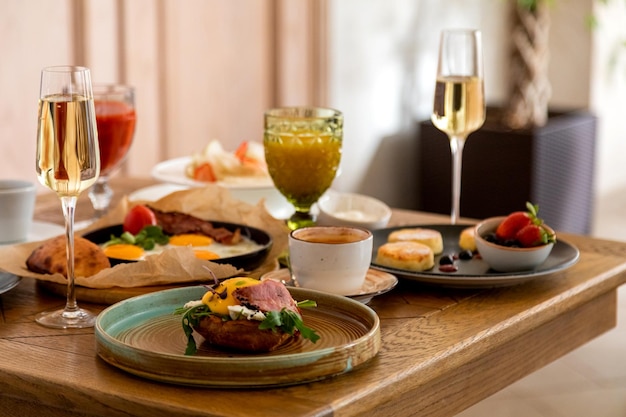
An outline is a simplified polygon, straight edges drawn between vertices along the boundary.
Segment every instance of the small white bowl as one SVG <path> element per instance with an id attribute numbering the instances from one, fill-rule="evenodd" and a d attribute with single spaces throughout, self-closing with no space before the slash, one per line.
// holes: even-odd
<path id="1" fill-rule="evenodd" d="M 318 225 L 329 226 L 353 226 L 369 229 L 376 229 L 385 227 L 388 223 L 391 216 L 391 209 L 383 202 L 375 198 L 359 194 L 351 193 L 342 193 L 330 190 L 325 195 L 321 197 L 317 204 L 319 211 L 317 222 Z"/>
<path id="2" fill-rule="evenodd" d="M 476 225 L 475 230 L 475 239 L 477 250 L 485 262 L 494 270 L 500 272 L 516 272 L 529 270 L 533 270 L 542 264 L 548 257 L 555 243 L 551 243 L 531 248 L 522 248 L 502 246 L 485 240 L 484 236 L 494 232 L 499 224 L 503 221 L 505 217 L 497 217 L 489 218 Z M 544 224 L 543 226 L 549 232 L 554 234 L 553 230 Z"/>

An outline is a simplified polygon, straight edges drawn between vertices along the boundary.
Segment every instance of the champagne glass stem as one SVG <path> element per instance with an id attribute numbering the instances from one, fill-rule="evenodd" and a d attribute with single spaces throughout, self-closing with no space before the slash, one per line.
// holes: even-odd
<path id="1" fill-rule="evenodd" d="M 74 247 L 74 216 L 77 197 L 65 196 L 61 198 L 65 220 L 66 228 L 66 248 L 67 270 L 67 295 L 65 307 L 61 310 L 51 311 L 47 311 L 40 313 L 36 316 L 36 321 L 43 326 L 55 328 L 84 328 L 93 327 L 96 319 L 96 316 L 90 312 L 79 307 L 76 300 L 75 288 Z"/>
<path id="2" fill-rule="evenodd" d="M 460 214 L 461 181 L 462 171 L 462 155 L 466 137 L 462 136 L 450 136 L 449 140 L 450 144 L 452 160 L 452 196 L 451 219 L 451 224 L 457 224 Z"/>
<path id="3" fill-rule="evenodd" d="M 108 178 L 101 176 L 95 184 L 93 185 L 88 194 L 89 197 L 95 212 L 94 217 L 97 219 L 103 216 L 108 210 L 111 201 L 113 196 L 113 192 L 108 183 Z"/>
<path id="4" fill-rule="evenodd" d="M 66 305 L 63 313 L 63 317 L 72 318 L 78 309 L 75 293 L 75 264 L 74 241 L 74 220 L 76 203 L 77 197 L 61 197 L 61 199 L 65 221 L 66 241 L 67 273 L 67 294 Z"/>

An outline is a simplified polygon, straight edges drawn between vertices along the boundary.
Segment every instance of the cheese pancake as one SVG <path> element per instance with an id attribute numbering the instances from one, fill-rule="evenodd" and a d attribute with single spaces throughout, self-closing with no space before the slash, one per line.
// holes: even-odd
<path id="1" fill-rule="evenodd" d="M 389 242 L 380 246 L 377 251 L 376 263 L 388 267 L 413 271 L 417 272 L 431 269 L 434 265 L 434 254 L 432 249 L 427 245 L 417 242 L 408 241 L 404 242 Z"/>
<path id="2" fill-rule="evenodd" d="M 475 241 L 475 228 L 476 227 L 472 226 L 467 228 L 462 231 L 459 237 L 459 247 L 464 250 L 469 250 L 473 252 L 477 251 Z"/>
<path id="3" fill-rule="evenodd" d="M 435 255 L 441 254 L 443 251 L 443 239 L 441 233 L 437 230 L 425 228 L 407 228 L 403 229 L 399 229 L 389 234 L 388 242 L 399 242 L 410 241 L 424 244 L 430 247 Z"/>

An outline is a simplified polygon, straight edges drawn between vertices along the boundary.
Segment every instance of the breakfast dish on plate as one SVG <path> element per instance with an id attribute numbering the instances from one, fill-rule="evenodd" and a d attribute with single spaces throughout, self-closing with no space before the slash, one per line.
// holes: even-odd
<path id="1" fill-rule="evenodd" d="M 264 149 L 262 144 L 252 141 L 243 141 L 234 152 L 230 152 L 225 150 L 219 141 L 213 139 L 202 152 L 186 157 L 176 158 L 159 163 L 153 168 L 152 173 L 153 178 L 166 182 L 189 186 L 202 186 L 212 183 L 232 189 L 243 188 L 264 188 L 273 187 L 273 183 L 269 175 L 265 162 Z"/>
<path id="2" fill-rule="evenodd" d="M 468 224 L 452 225 L 448 224 L 438 225 L 432 224 L 387 228 L 373 231 L 374 236 L 372 268 L 387 272 L 405 279 L 443 286 L 466 288 L 493 287 L 514 285 L 559 271 L 570 267 L 576 263 L 579 257 L 579 252 L 577 248 L 561 239 L 555 243 L 552 251 L 544 263 L 532 270 L 513 272 L 498 272 L 491 269 L 489 265 L 474 252 L 466 250 L 472 244 L 471 239 L 465 236 L 461 242 L 461 234 L 466 230 L 475 226 Z M 439 231 L 442 235 L 444 248 L 442 254 L 434 256 L 433 267 L 422 271 L 391 267 L 379 263 L 376 259 L 379 248 L 388 243 L 389 236 L 392 232 L 406 228 L 427 228 Z"/>
<path id="3" fill-rule="evenodd" d="M 175 192 L 156 201 L 149 202 L 151 208 L 167 213 L 180 212 L 202 220 L 209 220 L 215 228 L 224 227 L 235 234 L 239 229 L 239 235 L 244 241 L 248 239 L 262 246 L 247 253 L 237 254 L 209 261 L 196 257 L 192 247 L 174 246 L 141 261 L 128 261 L 116 263 L 114 258 L 108 258 L 111 265 L 92 275 L 76 277 L 75 287 L 78 300 L 104 304 L 109 304 L 134 296 L 178 286 L 196 285 L 213 281 L 214 276 L 221 280 L 243 274 L 257 277 L 278 267 L 278 256 L 287 248 L 287 234 L 284 222 L 273 217 L 260 205 L 252 206 L 233 198 L 227 189 L 214 185 L 209 185 Z M 40 288 L 64 297 L 68 282 L 60 272 L 51 274 L 34 272 L 27 268 L 26 261 L 37 248 L 47 242 L 43 240 L 8 246 L 0 248 L 3 271 L 21 277 L 33 278 Z M 83 236 L 100 231 L 102 240 L 93 243 L 99 244 L 111 240 L 111 235 L 121 238 L 125 218 L 140 202 L 131 202 L 124 197 L 115 207 L 88 228 L 79 232 Z"/>
<path id="4" fill-rule="evenodd" d="M 161 211 L 138 203 L 126 215 L 124 224 L 111 226 L 84 234 L 84 238 L 95 244 L 114 266 L 119 263 L 142 261 L 147 257 L 159 254 L 174 247 L 190 247 L 198 259 L 228 264 L 250 270 L 260 265 L 265 259 L 272 245 L 272 238 L 262 230 L 246 226 L 231 223 L 207 221 L 185 213 Z"/>
<path id="5" fill-rule="evenodd" d="M 302 322 L 320 336 L 316 343 L 302 337 L 292 339 L 272 351 L 255 353 L 226 349 L 206 343 L 201 335 L 194 334 L 198 349 L 195 355 L 185 355 L 188 339 L 181 327 L 181 316 L 173 313 L 187 302 L 200 299 L 208 292 L 206 286 L 191 286 L 160 291 L 124 300 L 107 308 L 98 316 L 94 330 L 97 355 L 111 365 L 142 378 L 190 386 L 243 388 L 284 386 L 314 381 L 353 371 L 377 355 L 381 346 L 380 320 L 372 308 L 346 297 L 293 287 L 287 289 L 294 300 L 312 300 L 317 307 L 301 309 Z"/>
<path id="6" fill-rule="evenodd" d="M 392 268 L 417 272 L 429 270 L 433 268 L 435 264 L 435 255 L 440 255 L 444 248 L 443 239 L 440 231 L 431 228 L 417 227 L 412 228 L 399 228 L 390 232 L 387 237 L 387 242 L 379 246 L 377 250 L 374 262 L 380 265 Z"/>
<path id="7" fill-rule="evenodd" d="M 198 349 L 193 335 L 194 331 L 203 336 L 207 343 L 221 348 L 253 353 L 272 351 L 291 341 L 296 341 L 301 337 L 315 343 L 319 339 L 319 335 L 302 321 L 301 308 L 316 306 L 315 302 L 307 300 L 296 302 L 283 283 L 271 280 L 263 281 L 247 277 L 233 277 L 211 286 L 200 300 L 188 302 L 175 312 L 183 315 L 182 323 L 184 332 L 188 339 L 186 354 L 195 354 Z"/>
<path id="8" fill-rule="evenodd" d="M 211 182 L 224 181 L 231 177 L 267 177 L 268 173 L 265 161 L 264 149 L 262 144 L 254 141 L 242 141 L 234 152 L 227 152 L 218 140 L 212 140 L 204 149 L 202 153 L 195 153 L 186 167 L 185 173 L 188 178 L 201 182 Z"/>

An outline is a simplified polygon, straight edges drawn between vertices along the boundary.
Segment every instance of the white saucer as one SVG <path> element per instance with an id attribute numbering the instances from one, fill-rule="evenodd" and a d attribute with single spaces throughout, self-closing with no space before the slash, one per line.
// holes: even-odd
<path id="1" fill-rule="evenodd" d="M 59 235 L 64 233 L 65 230 L 63 226 L 57 224 L 45 222 L 34 221 L 32 224 L 31 229 L 25 242 L 14 242 L 4 243 L 0 244 L 0 247 L 29 242 L 42 240 Z"/>
<path id="2" fill-rule="evenodd" d="M 34 221 L 31 227 L 31 230 L 25 242 L 13 242 L 4 244 L 0 244 L 0 247 L 42 240 L 56 236 L 64 233 L 65 229 L 64 227 L 57 224 L 45 222 Z M 0 295 L 12 289 L 18 285 L 22 278 L 6 272 L 0 271 Z"/>
<path id="3" fill-rule="evenodd" d="M 394 275 L 381 271 L 370 268 L 367 273 L 365 281 L 359 293 L 352 295 L 346 295 L 348 297 L 365 304 L 369 303 L 373 297 L 383 294 L 394 288 L 397 284 L 398 280 Z M 282 268 L 262 275 L 261 280 L 270 279 L 281 282 L 288 286 L 298 286 L 292 279 L 290 272 L 287 268 Z"/>

